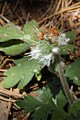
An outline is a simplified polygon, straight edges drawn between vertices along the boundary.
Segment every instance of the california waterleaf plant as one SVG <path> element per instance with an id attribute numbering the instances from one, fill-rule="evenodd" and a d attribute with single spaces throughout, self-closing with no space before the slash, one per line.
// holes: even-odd
<path id="1" fill-rule="evenodd" d="M 17 25 L 16 27 L 13 23 L 9 23 L 3 27 L 1 25 L 0 28 L 0 50 L 4 52 L 8 55 L 13 56 L 19 55 L 22 53 L 23 57 L 16 60 L 14 60 L 15 66 L 7 70 L 3 75 L 7 76 L 3 82 L 2 81 L 2 86 L 5 88 L 10 88 L 16 86 L 16 84 L 19 89 L 23 89 L 32 79 L 34 75 L 40 81 L 41 77 L 40 71 L 46 66 L 50 69 L 51 69 L 51 72 L 56 73 L 57 77 L 53 78 L 53 82 L 48 84 L 44 89 L 42 89 L 37 97 L 33 97 L 29 95 L 25 95 L 24 100 L 20 100 L 16 102 L 20 107 L 25 108 L 25 113 L 31 112 L 31 116 L 30 116 L 32 120 L 49 120 L 47 119 L 54 120 L 69 120 L 78 119 L 80 115 L 79 113 L 78 115 L 80 108 L 80 101 L 78 98 L 75 102 L 74 96 L 70 90 L 70 89 L 67 82 L 67 78 L 72 81 L 79 86 L 80 84 L 79 80 L 80 78 L 80 73 L 79 75 L 80 67 L 80 57 L 71 64 L 67 66 L 66 67 L 62 56 L 68 55 L 70 51 L 73 51 L 77 48 L 71 44 L 76 38 L 76 33 L 73 31 L 68 31 L 65 35 L 65 33 L 58 32 L 57 28 L 54 35 L 54 29 L 52 30 L 53 32 L 49 33 L 45 31 L 39 30 L 37 22 L 33 20 L 29 22 L 27 22 L 24 26 L 22 31 Z M 68 112 L 65 111 L 64 108 L 67 102 L 69 105 Z M 62 85 L 62 87 L 61 87 L 56 88 L 59 83 L 60 87 Z M 54 67 L 53 70 L 51 68 Z M 28 52 L 26 51 L 29 50 Z M 65 68 L 65 73 L 64 71 Z"/>

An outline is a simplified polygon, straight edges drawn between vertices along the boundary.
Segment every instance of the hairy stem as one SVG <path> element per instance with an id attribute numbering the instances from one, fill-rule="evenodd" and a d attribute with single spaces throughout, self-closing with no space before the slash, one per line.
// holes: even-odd
<path id="1" fill-rule="evenodd" d="M 61 82 L 61 83 L 63 87 L 63 89 L 67 98 L 70 105 L 72 105 L 74 102 L 72 95 L 70 92 L 68 84 L 66 79 L 64 75 L 64 71 L 62 66 L 61 63 L 61 59 L 60 55 L 57 56 L 58 64 L 58 69 L 59 75 Z"/>

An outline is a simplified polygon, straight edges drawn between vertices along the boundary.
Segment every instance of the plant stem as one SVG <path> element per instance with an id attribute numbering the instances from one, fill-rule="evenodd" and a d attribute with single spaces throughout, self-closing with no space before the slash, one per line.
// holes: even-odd
<path id="1" fill-rule="evenodd" d="M 57 55 L 58 65 L 58 69 L 59 75 L 63 88 L 64 91 L 70 105 L 72 105 L 74 102 L 72 95 L 70 92 L 68 84 L 66 79 L 64 75 L 64 72 L 63 68 L 61 64 L 61 58 L 59 54 Z"/>

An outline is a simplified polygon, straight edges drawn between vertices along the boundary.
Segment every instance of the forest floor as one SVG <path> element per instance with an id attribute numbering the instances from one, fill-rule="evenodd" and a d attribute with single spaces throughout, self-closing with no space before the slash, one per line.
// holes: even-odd
<path id="1" fill-rule="evenodd" d="M 55 26 L 58 28 L 62 28 L 61 29 L 63 32 L 67 32 L 68 30 L 72 30 L 76 31 L 77 35 L 77 37 L 74 43 L 79 48 L 75 53 L 71 53 L 72 58 L 73 60 L 80 56 L 80 2 L 77 0 L 25 0 L 16 0 L 18 1 L 12 0 L 0 0 L 0 25 L 3 26 L 9 21 L 22 28 L 26 21 L 31 21 L 29 20 L 35 19 L 38 23 L 41 28 L 45 27 L 47 29 L 52 27 Z M 12 90 L 11 89 L 7 91 L 3 89 L 0 89 L 0 95 L 1 93 L 0 102 L 0 118 L 1 118 L 4 113 L 3 112 L 6 108 L 7 112 L 7 118 L 0 119 L 2 120 L 28 120 L 28 118 L 29 114 L 25 115 L 23 110 L 17 110 L 14 108 L 16 107 L 11 105 L 13 104 L 4 97 L 7 95 L 9 95 L 8 96 L 12 94 Z M 6 59 L 10 57 L 6 55 L 1 51 L 0 52 L 0 82 L 4 80 L 4 76 L 3 74 L 6 70 L 7 69 L 14 65 L 15 64 L 11 61 Z M 36 95 L 34 91 L 39 87 L 36 81 L 34 84 L 34 86 L 31 86 L 32 83 L 31 83 L 26 87 L 28 88 L 27 93 L 28 93 L 34 96 Z M 53 75 L 48 71 L 48 76 L 45 75 L 45 76 L 40 84 L 41 87 L 45 85 L 47 79 Z M 67 63 L 72 61 L 66 61 Z M 45 73 L 42 70 L 43 74 Z M 11 97 L 9 97 L 9 100 L 10 100 Z M 3 95 L 4 92 L 5 96 Z M 7 105 L 7 109 L 6 107 Z"/>

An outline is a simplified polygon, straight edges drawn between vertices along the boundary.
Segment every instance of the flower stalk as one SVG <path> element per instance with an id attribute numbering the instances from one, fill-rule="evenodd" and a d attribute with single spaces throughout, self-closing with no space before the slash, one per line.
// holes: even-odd
<path id="1" fill-rule="evenodd" d="M 74 102 L 72 94 L 70 92 L 68 84 L 66 79 L 64 75 L 64 71 L 62 66 L 61 63 L 61 58 L 59 54 L 57 55 L 58 69 L 59 75 L 61 82 L 61 83 L 63 87 L 63 89 L 67 98 L 70 105 L 72 105 Z"/>

